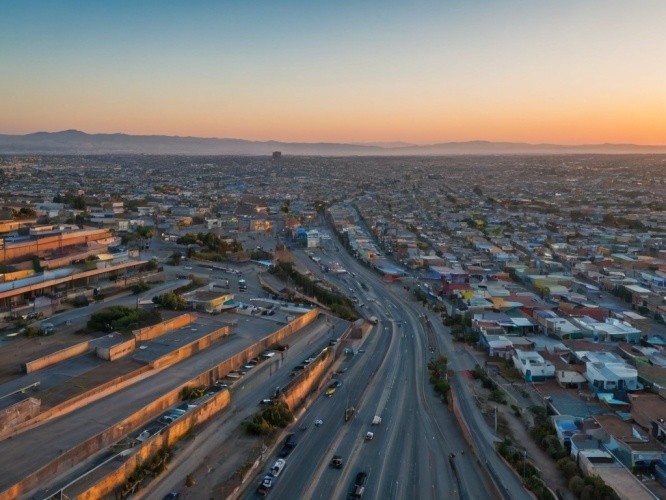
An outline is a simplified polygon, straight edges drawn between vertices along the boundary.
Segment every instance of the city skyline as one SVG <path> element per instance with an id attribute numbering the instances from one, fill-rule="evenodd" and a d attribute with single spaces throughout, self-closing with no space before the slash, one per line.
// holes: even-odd
<path id="1" fill-rule="evenodd" d="M 98 4 L 33 2 L 0 6 L 6 27 L 0 35 L 0 66 L 5 69 L 0 85 L 0 135 L 76 129 L 94 133 L 212 137 L 295 142 L 379 142 L 402 141 L 419 144 L 477 140 L 565 144 L 624 143 L 666 145 L 666 96 L 663 91 L 666 71 L 656 57 L 666 46 L 658 21 L 666 14 L 666 5 L 652 0 L 631 5 L 614 0 L 600 5 L 590 2 L 479 2 L 472 6 L 456 2 L 421 2 L 409 6 L 391 2 L 316 4 L 291 0 L 283 3 L 256 2 L 242 5 L 225 2 L 198 2 L 194 5 L 163 2 Z"/>

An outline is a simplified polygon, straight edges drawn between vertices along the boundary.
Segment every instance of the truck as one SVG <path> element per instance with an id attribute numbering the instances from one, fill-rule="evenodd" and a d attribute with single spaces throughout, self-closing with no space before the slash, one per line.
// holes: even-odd
<path id="1" fill-rule="evenodd" d="M 247 287 L 245 279 L 241 278 L 238 281 L 238 286 L 240 291 L 244 291 L 247 290 Z"/>
<path id="2" fill-rule="evenodd" d="M 378 318 L 375 316 L 371 316 L 368 320 L 369 323 L 373 325 L 377 325 L 378 323 Z"/>
<path id="3" fill-rule="evenodd" d="M 280 474 L 286 465 L 286 460 L 279 458 L 274 464 L 264 477 L 257 490 L 257 493 L 262 496 L 266 496 L 270 492 L 273 485 Z"/>
<path id="4" fill-rule="evenodd" d="M 381 422 L 381 417 L 376 415 L 373 419 L 372 424 L 373 425 L 379 425 Z"/>

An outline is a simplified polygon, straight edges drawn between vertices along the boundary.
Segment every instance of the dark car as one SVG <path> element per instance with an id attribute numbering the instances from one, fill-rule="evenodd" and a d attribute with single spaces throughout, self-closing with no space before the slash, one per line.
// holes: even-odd
<path id="1" fill-rule="evenodd" d="M 179 494 L 174 492 L 170 492 L 172 493 L 169 493 L 163 497 L 163 500 L 176 500 L 179 496 Z"/>
<path id="2" fill-rule="evenodd" d="M 291 453 L 295 447 L 297 443 L 294 434 L 289 434 L 287 437 L 285 442 L 278 454 L 278 457 L 283 458 L 287 457 Z"/>

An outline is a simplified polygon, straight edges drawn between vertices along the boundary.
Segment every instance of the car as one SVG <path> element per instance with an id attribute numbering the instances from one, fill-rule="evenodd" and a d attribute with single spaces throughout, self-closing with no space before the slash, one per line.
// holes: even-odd
<path id="1" fill-rule="evenodd" d="M 332 397 L 332 396 L 336 391 L 336 387 L 333 386 L 328 388 L 325 394 L 328 397 Z"/>
<path id="2" fill-rule="evenodd" d="M 192 266 L 184 266 L 183 269 L 188 270 L 192 270 Z"/>
<path id="3" fill-rule="evenodd" d="M 337 380 L 335 382 L 334 380 L 334 385 L 337 389 L 338 388 L 342 386 L 342 381 Z"/>
<path id="4" fill-rule="evenodd" d="M 365 440 L 372 440 L 374 436 L 375 435 L 371 432 L 367 432 L 365 438 Z"/>
<path id="5" fill-rule="evenodd" d="M 43 323 L 41 326 L 41 334 L 44 335 L 49 335 L 55 333 L 55 328 L 53 324 L 49 323 Z"/>
<path id="6" fill-rule="evenodd" d="M 364 353 L 366 352 L 365 349 L 358 349 L 358 351 L 356 352 L 360 353 Z"/>
<path id="7" fill-rule="evenodd" d="M 268 404 L 272 404 L 273 402 L 273 400 L 269 398 L 265 398 L 261 400 L 259 404 L 261 405 Z"/>
<path id="8" fill-rule="evenodd" d="M 319 419 L 316 419 L 314 423 L 315 426 L 318 427 L 322 425 L 323 424 L 323 420 Z"/>
<path id="9" fill-rule="evenodd" d="M 170 415 L 166 415 L 159 418 L 158 421 L 159 422 L 167 425 L 172 423 L 179 417 L 175 417 Z"/>
<path id="10" fill-rule="evenodd" d="M 246 370 L 250 370 L 254 368 L 254 365 L 248 364 L 247 364 L 242 367 L 242 368 Z"/>
<path id="11" fill-rule="evenodd" d="M 174 500 L 178 499 L 179 495 L 179 494 L 175 492 L 170 492 L 172 493 L 169 493 L 163 497 L 163 500 Z"/>
<path id="12" fill-rule="evenodd" d="M 147 429 L 141 432 L 136 438 L 136 440 L 142 442 L 144 441 L 153 435 L 161 429 L 158 427 L 152 427 L 154 428 Z"/>

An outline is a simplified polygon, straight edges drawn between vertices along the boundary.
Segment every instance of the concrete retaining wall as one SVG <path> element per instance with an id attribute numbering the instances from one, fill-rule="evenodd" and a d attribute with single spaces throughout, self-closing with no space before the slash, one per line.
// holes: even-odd
<path id="1" fill-rule="evenodd" d="M 313 362 L 309 365 L 283 389 L 279 397 L 280 400 L 286 403 L 292 412 L 302 404 L 308 396 L 319 387 L 322 381 L 328 373 L 330 367 L 335 360 L 335 349 L 329 347 L 325 349 L 321 355 Z"/>
<path id="2" fill-rule="evenodd" d="M 96 347 L 96 356 L 102 359 L 109 361 L 113 361 L 122 357 L 126 355 L 135 350 L 136 346 L 136 338 L 132 338 L 108 348 L 100 347 Z"/>
<path id="3" fill-rule="evenodd" d="M 272 334 L 262 339 L 257 343 L 234 356 L 227 359 L 191 381 L 191 386 L 211 385 L 217 380 L 221 379 L 229 373 L 236 370 L 240 366 L 247 364 L 248 361 L 257 356 L 275 344 L 280 343 L 299 330 L 316 320 L 321 312 L 314 308 L 313 310 L 299 317 L 284 327 Z"/>
<path id="4" fill-rule="evenodd" d="M 156 325 L 140 329 L 133 332 L 135 337 L 138 342 L 144 342 L 158 337 L 167 333 L 183 327 L 197 320 L 197 315 L 186 313 L 170 320 L 162 322 Z"/>
<path id="5" fill-rule="evenodd" d="M 90 350 L 89 342 L 86 341 L 48 355 L 26 363 L 22 365 L 22 368 L 25 373 L 30 373 L 47 367 L 57 363 L 71 358 L 87 352 Z"/>
<path id="6" fill-rule="evenodd" d="M 229 325 L 208 334 L 169 353 L 149 363 L 149 366 L 154 369 L 157 369 L 166 367 L 188 358 L 205 349 L 221 338 L 229 335 L 230 329 Z"/>
<path id="7" fill-rule="evenodd" d="M 0 439 L 5 439 L 10 435 L 34 426 L 49 419 L 60 417 L 93 402 L 123 389 L 131 385 L 151 371 L 149 367 L 146 366 L 132 372 L 116 378 L 70 399 L 54 407 L 44 411 L 28 421 L 20 423 L 13 427 L 0 432 Z"/>
<path id="8" fill-rule="evenodd" d="M 0 411 L 0 434 L 5 431 L 13 429 L 16 426 L 35 417 L 40 412 L 41 401 L 37 399 L 25 396 L 21 396 L 21 400 L 5 408 Z"/>
<path id="9" fill-rule="evenodd" d="M 34 489 L 52 478 L 69 470 L 99 450 L 116 442 L 127 434 L 127 429 L 137 429 L 160 414 L 180 400 L 184 388 L 211 384 L 239 366 L 239 362 L 245 363 L 277 342 L 281 342 L 300 329 L 316 320 L 320 312 L 314 309 L 272 334 L 242 352 L 174 389 L 110 428 L 67 451 L 40 469 L 5 491 L 0 493 L 0 500 L 10 500 L 18 497 L 23 493 Z M 57 411 L 61 414 L 70 411 L 121 389 L 116 379 L 105 385 L 107 390 L 96 389 L 78 397 L 75 403 L 68 402 L 38 416 L 35 420 L 45 419 L 44 415 L 51 413 L 48 418 L 54 417 L 53 412 Z M 126 380 L 126 385 L 132 384 L 135 380 Z M 131 374 L 132 379 L 136 378 L 136 371 Z M 146 366 L 146 371 L 155 371 Z M 217 394 L 228 394 L 227 390 Z M 198 412 L 197 415 L 207 415 Z"/>
<path id="10" fill-rule="evenodd" d="M 96 500 L 110 494 L 115 490 L 121 489 L 137 466 L 146 465 L 161 450 L 171 446 L 181 439 L 192 428 L 207 420 L 230 404 L 230 395 L 228 391 L 223 391 L 216 394 L 199 407 L 193 409 L 161 432 L 153 436 L 141 444 L 130 458 L 115 471 L 87 490 L 76 497 L 80 500 Z"/>

